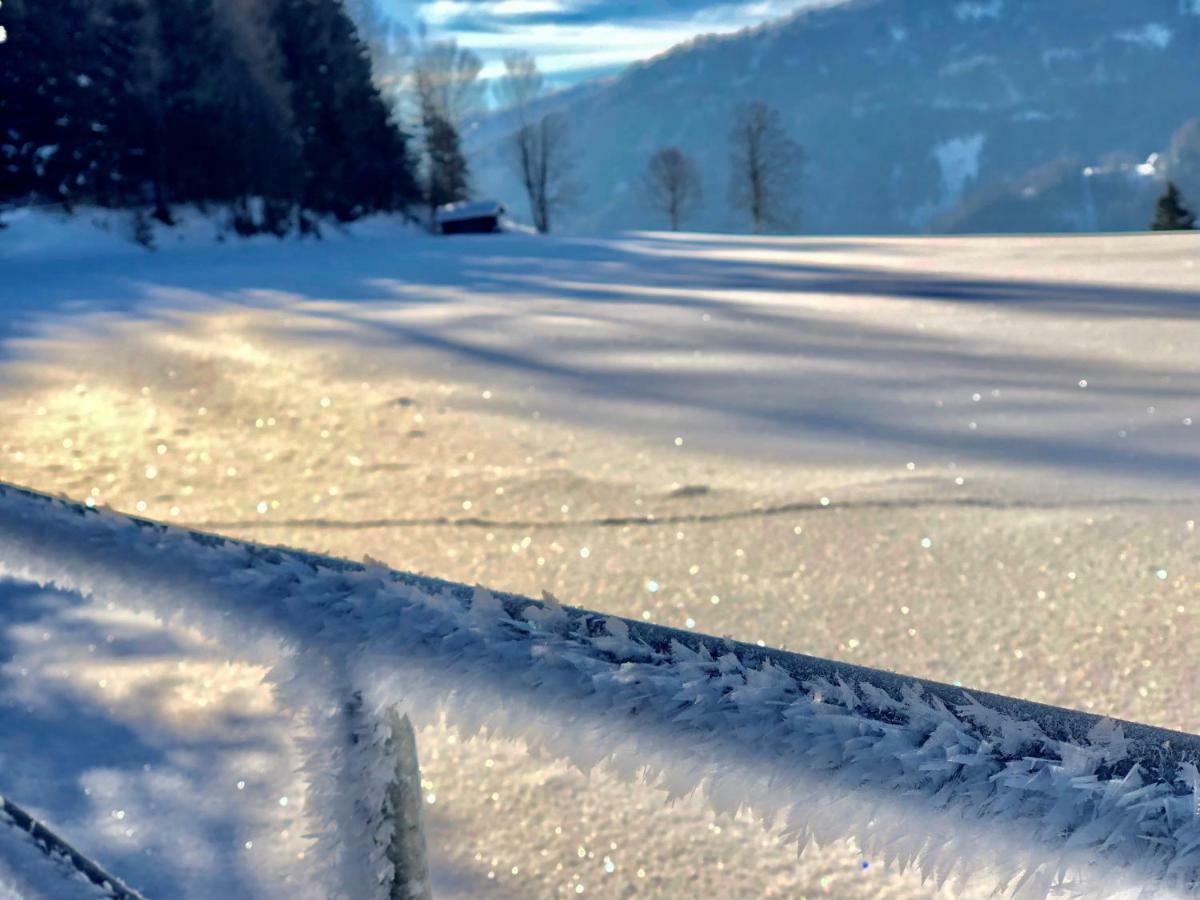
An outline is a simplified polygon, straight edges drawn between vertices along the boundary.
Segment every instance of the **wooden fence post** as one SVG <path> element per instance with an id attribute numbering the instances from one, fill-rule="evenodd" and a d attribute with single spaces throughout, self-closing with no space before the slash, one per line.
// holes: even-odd
<path id="1" fill-rule="evenodd" d="M 409 718 L 392 711 L 387 715 L 392 733 L 392 751 L 396 761 L 395 775 L 388 787 L 386 807 L 393 819 L 394 829 L 388 856 L 394 867 L 394 876 L 390 900 L 433 900 L 422 819 L 422 790 L 415 732 Z"/>
<path id="2" fill-rule="evenodd" d="M 391 734 L 383 744 L 383 753 L 394 761 L 394 768 L 383 795 L 360 797 L 358 803 L 368 819 L 370 831 L 374 834 L 375 824 L 390 821 L 393 827 L 390 842 L 384 851 L 393 871 L 388 900 L 433 900 L 422 819 L 422 792 L 415 732 L 409 718 L 391 709 L 383 716 Z M 356 767 L 368 762 L 354 757 L 364 752 L 371 753 L 377 723 L 371 720 L 365 711 L 361 693 L 354 691 L 344 708 L 352 750 L 350 765 Z"/>

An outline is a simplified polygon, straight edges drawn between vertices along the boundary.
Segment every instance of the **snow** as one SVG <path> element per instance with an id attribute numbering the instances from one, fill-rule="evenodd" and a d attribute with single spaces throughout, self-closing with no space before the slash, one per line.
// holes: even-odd
<path id="1" fill-rule="evenodd" d="M 446 242 L 382 222 L 319 242 L 186 243 L 152 252 L 50 247 L 0 260 L 0 328 L 17 337 L 0 372 L 0 478 L 239 537 L 308 548 L 536 596 L 543 590 L 604 613 L 723 635 L 1196 733 L 1195 655 L 1178 652 L 1200 640 L 1194 600 L 1197 480 L 1195 235 L 858 240 L 636 234 L 605 240 L 540 240 L 516 234 Z M 260 682 L 282 657 L 267 641 L 261 666 L 227 662 L 249 634 L 217 642 L 186 626 L 62 592 L 6 583 L 0 660 L 0 787 L 148 896 L 262 896 L 321 861 L 306 816 L 324 813 L 300 766 L 322 750 L 304 705 L 322 695 Z M 587 775 L 484 728 L 471 740 L 431 711 L 466 712 L 458 699 L 432 698 L 419 733 L 436 896 L 648 895 L 929 897 L 931 887 L 853 842 L 831 840 L 796 857 L 783 820 L 767 834 L 748 813 L 721 817 L 691 798 L 664 806 L 665 791 L 628 785 L 606 764 Z M 316 878 L 288 885 L 287 896 L 325 896 Z M 984 877 L 952 887 L 953 896 L 987 896 Z M 509 722 L 536 736 L 542 707 Z"/>
<path id="2" fill-rule="evenodd" d="M 1083 58 L 1084 52 L 1078 48 L 1068 47 L 1053 47 L 1043 51 L 1041 55 L 1043 64 L 1048 66 L 1058 62 L 1065 61 L 1071 62 Z"/>
<path id="3" fill-rule="evenodd" d="M 932 152 L 941 170 L 943 189 L 943 202 L 946 207 L 950 206 L 960 198 L 966 185 L 978 177 L 981 153 L 986 139 L 984 133 L 976 133 L 948 139 L 936 145 Z"/>
<path id="4" fill-rule="evenodd" d="M 1128 30 L 1120 32 L 1117 36 L 1119 40 L 1141 45 L 1149 48 L 1162 49 L 1169 47 L 1173 38 L 1173 31 L 1162 23 L 1152 22 L 1137 30 Z"/>
<path id="5" fill-rule="evenodd" d="M 1004 6 L 1003 0 L 986 0 L 986 2 L 979 2 L 979 0 L 965 0 L 954 5 L 955 16 L 961 21 L 971 21 L 976 22 L 984 20 L 999 20 Z"/>
<path id="6" fill-rule="evenodd" d="M 1098 13 L 1083 15 L 1061 4 L 979 0 L 933 4 L 888 0 L 880 3 L 808 4 L 790 17 L 760 29 L 686 45 L 554 104 L 568 119 L 577 186 L 571 207 L 554 222 L 554 233 L 583 235 L 664 226 L 635 190 L 620 190 L 621 183 L 635 183 L 656 147 L 679 146 L 695 160 L 706 199 L 684 226 L 708 231 L 747 232 L 749 219 L 725 202 L 730 176 L 727 132 L 734 104 L 754 99 L 779 109 L 792 137 L 805 147 L 812 167 L 798 198 L 803 233 L 880 233 L 938 228 L 942 221 L 940 170 L 928 158 L 934 144 L 980 131 L 989 138 L 976 186 L 997 185 L 1061 158 L 1101 159 L 1131 145 L 1119 123 L 1138 120 L 1145 135 L 1170 135 L 1187 116 L 1159 86 L 1176 80 L 1197 81 L 1183 35 L 1191 34 L 1193 0 L 1163 0 L 1150 6 L 1109 0 Z M 525 194 L 505 144 L 514 126 L 508 115 L 485 119 L 465 142 L 476 186 L 487 195 L 505 198 L 517 217 L 527 217 Z M 1032 104 L 1055 118 L 1050 128 L 1014 113 Z M 872 62 L 870 66 L 845 66 L 842 42 Z M 1131 208 L 1124 213 L 1122 230 L 1140 230 L 1145 215 Z M 1019 230 L 1022 213 L 1010 211 L 1004 230 Z M 1043 134 L 1058 134 L 1052 153 L 1038 146 Z M 797 83 L 820 85 L 820 89 L 794 90 Z M 1146 44 L 1122 44 L 1119 33 Z M 844 202 L 854 190 L 867 199 Z M 881 166 L 864 147 L 888 161 Z"/>
<path id="7" fill-rule="evenodd" d="M 1043 896 L 1060 883 L 1095 897 L 1135 893 L 1139 885 L 1185 890 L 1200 877 L 1200 774 L 1191 761 L 1156 775 L 1128 762 L 1130 748 L 1119 726 L 1101 721 L 1079 744 L 1055 740 L 1036 726 L 980 704 L 964 692 L 956 710 L 914 686 L 891 695 L 886 682 L 801 680 L 772 661 L 751 662 L 731 643 L 723 656 L 682 644 L 648 644 L 619 619 L 583 616 L 553 603 L 521 606 L 477 588 L 465 602 L 462 590 L 397 577 L 381 566 L 348 567 L 146 527 L 113 515 L 80 511 L 0 489 L 0 573 L 197 626 L 239 659 L 276 660 L 270 678 L 285 706 L 306 712 L 313 729 L 305 762 L 327 855 L 337 859 L 325 883 L 327 896 L 389 897 L 390 882 L 376 888 L 362 873 L 386 871 L 387 830 L 380 837 L 362 826 L 370 812 L 356 798 L 381 797 L 395 763 L 377 759 L 388 736 L 385 713 L 394 708 L 427 726 L 446 718 L 469 733 L 482 729 L 530 744 L 588 771 L 601 763 L 681 797 L 701 791 L 720 814 L 752 810 L 757 819 L 782 822 L 799 846 L 853 834 L 867 853 L 905 868 L 915 865 L 942 883 L 967 874 L 976 885 L 990 876 L 1000 888 L 1017 882 L 1020 896 Z M 345 702 L 360 691 L 371 722 L 351 753 L 346 746 Z M 362 848 L 375 845 L 379 855 L 359 859 Z"/>
<path id="8" fill-rule="evenodd" d="M 149 897 L 251 897 L 278 889 L 298 898 L 318 895 L 297 881 L 299 846 L 275 847 L 263 837 L 304 827 L 303 784 L 294 773 L 298 757 L 284 717 L 272 710 L 258 670 L 229 668 L 226 655 L 211 650 L 197 635 L 179 631 L 164 633 L 162 624 L 113 605 L 94 608 L 71 594 L 36 591 L 19 582 L 0 580 L 0 595 L 6 610 L 0 719 L 20 730 L 8 731 L 3 742 L 4 789 L 79 850 Z M 276 802 L 284 795 L 294 799 L 286 808 Z"/>
<path id="9" fill-rule="evenodd" d="M 501 202 L 490 200 L 482 201 L 466 201 L 443 205 L 437 209 L 437 221 L 441 223 L 467 220 L 485 217 L 499 217 L 505 215 L 506 209 Z"/>
<path id="10" fill-rule="evenodd" d="M 952 61 L 939 69 L 937 73 L 938 77 L 954 77 L 964 75 L 970 75 L 976 70 L 982 67 L 993 67 L 997 65 L 998 61 L 996 57 L 989 54 L 977 54 L 972 56 Z"/>
<path id="11" fill-rule="evenodd" d="M 0 262 L 15 265 L 31 260 L 63 262 L 90 259 L 143 259 L 149 251 L 134 240 L 134 218 L 129 212 L 85 207 L 69 215 L 53 205 L 33 208 L 0 209 L 0 221 L 8 227 L 0 230 Z M 281 239 L 271 235 L 259 235 L 248 238 L 234 238 L 222 216 L 206 215 L 192 208 L 175 211 L 176 224 L 168 227 L 151 218 L 146 219 L 151 238 L 151 250 L 170 250 L 213 251 L 214 245 L 229 240 L 234 246 L 230 252 L 279 243 Z M 322 239 L 333 243 L 365 237 L 406 237 L 414 228 L 396 217 L 378 216 L 357 222 L 351 227 L 322 222 Z M 294 236 L 282 240 L 289 245 L 314 239 Z M 50 152 L 57 148 L 41 148 Z"/>
<path id="12" fill-rule="evenodd" d="M 1145 162 L 1137 165 L 1134 170 L 1138 176 L 1149 177 L 1156 175 L 1159 167 L 1159 154 L 1154 153 L 1149 156 Z"/>
<path id="13" fill-rule="evenodd" d="M 0 212 L 0 219 L 7 227 L 0 235 L 0 260 L 16 260 L 32 256 L 42 259 L 66 259 L 108 254 L 133 256 L 145 252 L 132 241 L 132 229 L 124 215 L 118 217 L 104 211 L 86 210 L 76 217 L 41 209 L 22 209 Z"/>

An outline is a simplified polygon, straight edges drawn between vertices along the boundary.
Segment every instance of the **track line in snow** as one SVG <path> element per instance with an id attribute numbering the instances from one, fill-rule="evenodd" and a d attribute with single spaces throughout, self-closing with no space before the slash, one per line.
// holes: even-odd
<path id="1" fill-rule="evenodd" d="M 1195 506 L 1194 499 L 1152 500 L 1130 497 L 1098 501 L 1092 500 L 1077 502 L 1003 501 L 981 498 L 848 501 L 823 503 L 808 501 L 783 504 L 756 509 L 740 509 L 727 512 L 672 515 L 616 516 L 569 520 L 509 520 L 478 517 L 452 517 L 388 518 L 353 520 L 339 520 L 324 518 L 296 518 L 276 520 L 235 520 L 196 522 L 196 528 L 203 530 L 302 528 L 333 530 L 360 530 L 421 527 L 512 529 L 566 529 L 669 526 L 691 524 L 711 524 L 803 513 L 827 513 L 840 510 L 871 511 L 966 508 L 1002 511 L 1051 511 L 1081 508 L 1125 508 L 1153 504 L 1157 506 Z"/>

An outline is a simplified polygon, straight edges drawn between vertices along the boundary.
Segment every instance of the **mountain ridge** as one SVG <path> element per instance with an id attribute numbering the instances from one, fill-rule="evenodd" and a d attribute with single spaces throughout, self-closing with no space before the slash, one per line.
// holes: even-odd
<path id="1" fill-rule="evenodd" d="M 1175 130 L 1200 110 L 1186 101 L 1200 93 L 1200 0 L 1147 0 L 1136 5 L 1068 0 L 1051 5 L 1028 0 L 851 0 L 809 9 L 731 35 L 702 35 L 643 62 L 561 106 L 572 124 L 581 192 L 567 230 L 582 232 L 663 226 L 638 197 L 637 183 L 649 155 L 661 145 L 676 144 L 696 158 L 704 180 L 705 206 L 686 227 L 723 231 L 746 230 L 747 224 L 726 203 L 729 122 L 736 102 L 760 99 L 780 109 L 789 132 L 805 146 L 810 161 L 804 186 L 802 232 L 918 232 L 932 229 L 974 192 L 1024 178 L 1031 170 L 1068 158 L 1091 162 L 1113 154 L 1141 160 L 1165 148 Z M 502 138 L 471 141 L 478 189 L 502 196 L 520 211 L 520 188 L 499 151 Z"/>

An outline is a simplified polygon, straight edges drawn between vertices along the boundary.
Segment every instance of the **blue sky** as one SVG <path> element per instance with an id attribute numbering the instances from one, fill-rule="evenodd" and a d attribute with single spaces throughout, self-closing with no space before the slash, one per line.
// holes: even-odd
<path id="1" fill-rule="evenodd" d="M 485 78 L 499 73 L 503 54 L 517 48 L 533 52 L 552 82 L 561 86 L 617 70 L 632 61 L 647 58 L 699 34 L 736 31 L 826 0 L 591 0 L 383 0 L 388 7 L 410 25 L 424 20 L 433 36 L 454 36 L 460 44 L 474 49 L 485 61 Z"/>

